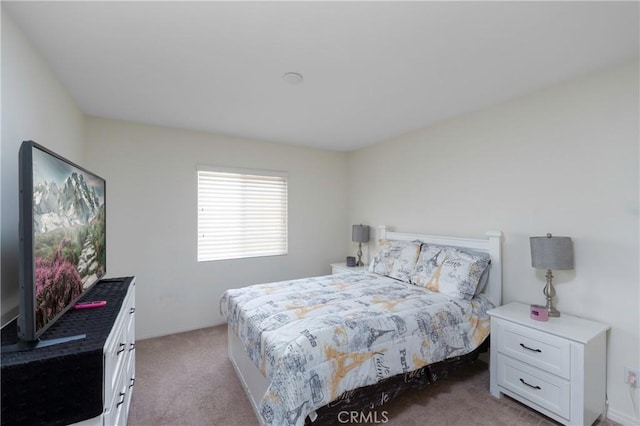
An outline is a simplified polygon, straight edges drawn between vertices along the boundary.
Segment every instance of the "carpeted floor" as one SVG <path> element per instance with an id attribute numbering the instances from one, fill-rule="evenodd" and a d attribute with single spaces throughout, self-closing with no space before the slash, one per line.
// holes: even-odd
<path id="1" fill-rule="evenodd" d="M 220 426 L 253 426 L 259 423 L 227 357 L 227 330 L 226 325 L 140 341 L 136 342 L 136 379 L 128 425 L 153 426 L 211 425 Z M 556 423 L 523 405 L 506 397 L 497 400 L 489 395 L 489 372 L 486 362 L 479 361 L 454 375 L 419 392 L 407 394 L 378 409 L 371 419 L 380 424 L 408 426 L 419 425 L 478 425 L 482 426 L 543 425 L 555 425 Z M 596 423 L 605 426 L 613 426 L 611 421 Z"/>

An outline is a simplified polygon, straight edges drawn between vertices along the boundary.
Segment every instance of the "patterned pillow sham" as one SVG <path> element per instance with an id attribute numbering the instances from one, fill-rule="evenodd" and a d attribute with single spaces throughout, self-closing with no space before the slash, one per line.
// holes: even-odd
<path id="1" fill-rule="evenodd" d="M 484 290 L 488 283 L 491 266 L 491 262 L 490 260 L 487 266 L 483 272 L 480 278 L 474 294 L 476 295 L 480 294 Z"/>
<path id="2" fill-rule="evenodd" d="M 411 274 L 413 272 L 420 250 L 420 242 L 389 240 L 383 240 L 379 242 L 379 249 L 369 267 L 369 271 L 403 281 L 409 283 Z"/>
<path id="3" fill-rule="evenodd" d="M 474 297 L 481 279 L 490 262 L 490 256 L 485 253 L 472 253 L 452 247 L 424 244 L 421 249 L 420 254 L 410 278 L 413 284 L 424 287 L 430 290 L 439 292 L 453 298 L 468 300 Z"/>

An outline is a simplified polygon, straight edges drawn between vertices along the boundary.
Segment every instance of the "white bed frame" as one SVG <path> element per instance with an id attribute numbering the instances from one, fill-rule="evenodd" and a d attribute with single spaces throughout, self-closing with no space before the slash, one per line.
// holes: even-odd
<path id="1" fill-rule="evenodd" d="M 414 241 L 465 248 L 488 253 L 491 258 L 491 268 L 487 285 L 484 292 L 491 300 L 495 306 L 500 306 L 502 301 L 502 231 L 488 231 L 484 239 L 438 236 L 392 232 L 384 226 L 379 226 L 378 231 L 378 239 Z M 261 400 L 268 388 L 269 382 L 251 360 L 246 353 L 240 340 L 229 326 L 228 331 L 228 354 L 230 360 L 255 412 L 260 425 L 265 425 L 258 408 Z"/>

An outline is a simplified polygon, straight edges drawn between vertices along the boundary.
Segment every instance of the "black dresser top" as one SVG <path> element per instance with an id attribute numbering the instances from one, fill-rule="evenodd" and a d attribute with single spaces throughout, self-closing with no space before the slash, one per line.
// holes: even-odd
<path id="1" fill-rule="evenodd" d="M 41 335 L 40 340 L 44 341 L 85 334 L 85 338 L 64 343 L 23 351 L 8 351 L 2 350 L 1 357 L 2 368 L 17 364 L 64 356 L 71 353 L 88 352 L 102 349 L 117 317 L 133 277 L 121 277 L 123 278 L 103 279 L 89 289 L 78 302 L 98 300 L 104 300 L 108 303 L 103 307 L 87 309 L 70 309 L 47 330 Z M 17 343 L 17 320 L 13 320 L 2 329 L 1 336 L 1 342 L 3 347 Z"/>

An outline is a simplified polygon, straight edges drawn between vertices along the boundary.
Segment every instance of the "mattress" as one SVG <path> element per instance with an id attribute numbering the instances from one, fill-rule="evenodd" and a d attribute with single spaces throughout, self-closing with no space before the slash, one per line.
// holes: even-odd
<path id="1" fill-rule="evenodd" d="M 257 285 L 226 291 L 220 301 L 221 312 L 240 339 L 249 357 L 270 383 L 266 393 L 261 400 L 259 409 L 265 423 L 277 425 L 302 425 L 306 416 L 347 391 L 371 385 L 393 376 L 417 370 L 427 365 L 471 352 L 483 343 L 489 333 L 490 319 L 486 312 L 493 307 L 488 298 L 481 294 L 468 301 L 450 298 L 445 295 L 374 273 L 365 272 L 331 275 Z"/>

